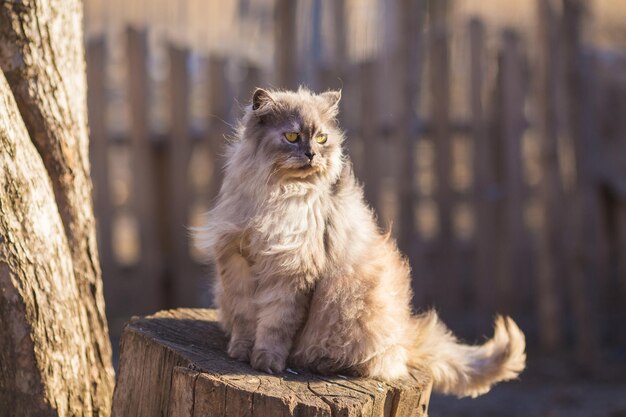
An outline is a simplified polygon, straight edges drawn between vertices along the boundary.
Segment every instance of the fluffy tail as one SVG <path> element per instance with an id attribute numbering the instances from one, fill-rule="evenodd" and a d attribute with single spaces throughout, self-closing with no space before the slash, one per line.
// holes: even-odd
<path id="1" fill-rule="evenodd" d="M 416 336 L 411 357 L 411 365 L 417 368 L 426 366 L 432 373 L 434 381 L 434 391 L 456 395 L 460 397 L 468 396 L 475 397 L 489 391 L 492 385 L 498 382 L 516 378 L 524 370 L 526 359 L 524 334 L 510 317 L 497 316 L 495 323 L 494 337 L 482 345 L 474 346 L 461 344 L 438 318 L 436 312 L 432 311 L 415 318 Z"/>

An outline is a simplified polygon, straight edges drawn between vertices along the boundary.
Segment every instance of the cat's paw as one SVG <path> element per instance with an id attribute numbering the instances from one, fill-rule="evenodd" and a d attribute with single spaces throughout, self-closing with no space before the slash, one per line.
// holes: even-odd
<path id="1" fill-rule="evenodd" d="M 231 339 L 228 346 L 228 355 L 232 358 L 244 362 L 249 362 L 251 354 L 253 345 L 252 341 L 245 339 Z"/>
<path id="2" fill-rule="evenodd" d="M 338 373 L 340 369 L 337 360 L 332 359 L 323 357 L 315 360 L 313 363 L 309 364 L 309 368 L 316 373 L 323 375 L 330 375 Z"/>
<path id="3" fill-rule="evenodd" d="M 270 374 L 279 373 L 285 370 L 286 364 L 286 358 L 272 352 L 266 350 L 260 349 L 253 351 L 250 363 L 252 367 L 260 371 L 265 372 Z"/>

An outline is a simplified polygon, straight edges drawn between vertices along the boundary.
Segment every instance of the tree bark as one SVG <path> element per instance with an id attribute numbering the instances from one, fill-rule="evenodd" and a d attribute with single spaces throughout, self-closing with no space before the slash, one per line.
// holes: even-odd
<path id="1" fill-rule="evenodd" d="M 0 376 L 0 415 L 109 415 L 114 382 L 99 263 L 91 198 L 92 186 L 89 173 L 85 69 L 82 33 L 82 3 L 77 0 L 4 1 L 0 5 L 0 67 L 5 75 L 0 86 L 2 122 L 0 141 L 2 148 L 3 187 L 0 191 L 2 204 L 0 276 L 2 289 L 0 327 L 13 329 L 2 335 L 0 368 L 7 367 Z M 16 361 L 16 353 L 27 356 Z"/>

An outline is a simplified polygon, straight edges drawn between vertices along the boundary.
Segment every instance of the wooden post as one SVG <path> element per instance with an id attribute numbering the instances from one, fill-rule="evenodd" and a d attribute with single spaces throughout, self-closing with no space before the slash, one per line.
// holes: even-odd
<path id="1" fill-rule="evenodd" d="M 208 115 L 209 122 L 206 135 L 203 139 L 208 148 L 210 161 L 212 168 L 207 195 L 209 203 L 217 197 L 222 184 L 224 163 L 223 159 L 225 143 L 225 136 L 229 128 L 229 103 L 233 102 L 229 91 L 230 87 L 226 75 L 226 62 L 224 58 L 216 56 L 210 56 L 206 63 L 208 86 Z M 255 82 L 253 78 L 259 75 L 253 70 L 246 79 L 245 85 L 251 89 Z M 213 295 L 209 293 L 210 286 L 205 285 L 206 299 L 212 300 Z M 205 280 L 208 284 L 208 277 L 204 276 Z"/>
<path id="2" fill-rule="evenodd" d="M 244 67 L 245 75 L 242 81 L 238 87 L 238 100 L 240 107 L 244 107 L 251 102 L 252 96 L 256 87 L 261 87 L 261 69 L 252 63 L 248 62 Z M 241 108 L 238 111 L 237 117 L 241 117 L 242 112 Z"/>
<path id="3" fill-rule="evenodd" d="M 562 301 L 557 288 L 557 278 L 563 274 L 562 261 L 562 223 L 564 194 L 560 170 L 558 152 L 558 105 L 557 100 L 559 77 L 558 23 L 551 1 L 539 1 L 539 23 L 537 75 L 537 112 L 539 119 L 539 132 L 541 143 L 541 158 L 542 178 L 539 188 L 542 210 L 542 219 L 536 253 L 539 261 L 535 296 L 537 309 L 539 340 L 544 350 L 555 351 L 563 345 Z"/>
<path id="4" fill-rule="evenodd" d="M 432 137 L 435 150 L 435 158 L 436 186 L 435 197 L 437 205 L 439 227 L 435 245 L 436 251 L 433 268 L 435 278 L 434 293 L 437 304 L 448 310 L 460 305 L 459 292 L 450 290 L 454 280 L 453 274 L 456 258 L 453 249 L 453 237 L 451 221 L 451 211 L 453 199 L 453 194 L 450 181 L 451 165 L 450 120 L 450 91 L 448 33 L 446 26 L 440 22 L 432 31 L 429 48 L 430 62 L 430 82 L 432 107 Z"/>
<path id="5" fill-rule="evenodd" d="M 585 5 L 581 0 L 563 0 L 563 19 L 562 26 L 563 40 L 562 51 L 566 70 L 564 76 L 566 91 L 566 133 L 574 147 L 576 162 L 576 175 L 573 193 L 568 202 L 570 209 L 566 239 L 566 252 L 570 293 L 576 330 L 577 357 L 583 366 L 592 368 L 598 358 L 598 323 L 596 315 L 595 295 L 594 274 L 598 270 L 595 261 L 595 235 L 593 215 L 595 208 L 594 172 L 592 168 L 595 163 L 591 140 L 591 112 L 585 106 L 586 101 L 590 99 L 590 76 L 588 63 L 583 55 L 582 36 L 582 22 Z"/>
<path id="6" fill-rule="evenodd" d="M 300 58 L 302 63 L 302 72 L 304 75 L 304 81 L 307 86 L 314 91 L 318 91 L 322 80 L 320 78 L 320 70 L 322 59 L 322 48 L 323 42 L 322 29 L 322 10 L 323 4 L 322 0 L 311 0 L 308 5 L 310 9 L 311 30 L 309 42 L 303 54 L 304 56 Z"/>
<path id="7" fill-rule="evenodd" d="M 615 211 L 616 211 L 617 222 L 618 232 L 617 230 L 618 238 L 616 251 L 618 263 L 617 267 L 618 283 L 619 294 L 622 302 L 622 309 L 626 301 L 626 194 L 622 194 L 616 205 Z"/>
<path id="8" fill-rule="evenodd" d="M 417 116 L 415 110 L 419 100 L 423 47 L 422 42 L 425 2 L 421 0 L 405 0 L 400 3 L 398 22 L 398 35 L 399 44 L 397 54 L 397 73 L 399 86 L 400 100 L 398 123 L 399 127 L 398 150 L 396 158 L 398 164 L 397 181 L 399 207 L 398 214 L 399 225 L 398 242 L 399 247 L 408 258 L 416 271 L 421 270 L 416 235 L 415 215 L 416 201 L 415 167 L 415 153 L 420 121 Z M 416 279 L 414 286 L 417 290 L 420 285 Z"/>
<path id="9" fill-rule="evenodd" d="M 426 375 L 417 377 L 409 383 L 387 383 L 361 378 L 326 377 L 297 371 L 285 372 L 274 376 L 255 371 L 248 364 L 229 359 L 225 351 L 227 340 L 216 321 L 216 312 L 212 310 L 181 309 L 160 312 L 152 316 L 133 319 L 126 328 L 122 337 L 120 367 L 113 403 L 112 416 L 159 417 L 190 417 L 213 416 L 231 417 L 250 416 L 309 416 L 324 417 L 328 416 L 417 417 L 426 415 L 430 392 L 430 378 Z"/>
<path id="10" fill-rule="evenodd" d="M 174 305 L 196 307 L 200 305 L 201 293 L 204 287 L 200 281 L 200 270 L 192 262 L 188 228 L 189 224 L 189 208 L 191 203 L 190 192 L 189 165 L 192 145 L 190 136 L 189 119 L 189 75 L 187 70 L 188 50 L 170 44 L 169 48 L 170 68 L 170 97 L 171 133 L 168 159 L 169 175 L 169 184 L 168 203 L 170 208 L 169 225 L 169 251 L 172 255 L 169 266 L 173 280 L 174 298 Z"/>
<path id="11" fill-rule="evenodd" d="M 115 276 L 111 237 L 112 223 L 112 213 L 108 167 L 109 139 L 107 135 L 106 118 L 107 97 L 106 92 L 106 42 L 104 36 L 100 36 L 87 43 L 86 50 L 88 94 L 88 114 L 90 130 L 90 150 L 91 172 L 94 185 L 94 213 L 97 219 L 97 234 L 104 286 L 105 298 L 110 301 L 106 304 L 108 312 L 118 311 L 118 307 L 114 295 L 121 290 Z"/>
<path id="12" fill-rule="evenodd" d="M 626 151 L 626 118 L 616 118 L 614 114 L 625 114 L 626 107 L 626 55 L 616 60 L 614 56 L 607 57 L 596 56 L 597 86 L 592 89 L 596 101 L 594 105 L 597 119 L 596 129 L 599 151 L 598 160 L 593 164 L 600 176 L 603 208 L 607 222 L 603 225 L 604 240 L 608 243 L 606 250 L 608 259 L 601 261 L 609 267 L 608 281 L 600 281 L 603 288 L 600 298 L 612 300 L 609 304 L 603 303 L 603 309 L 620 314 L 626 313 Z M 623 333 L 621 340 L 626 340 L 626 328 Z"/>
<path id="13" fill-rule="evenodd" d="M 331 88 L 336 89 L 340 88 L 344 89 L 350 83 L 350 79 L 345 78 L 344 76 L 348 62 L 347 49 L 346 17 L 345 0 L 335 0 L 331 2 L 322 2 L 322 20 L 328 18 L 330 31 L 324 33 L 321 39 L 327 41 L 322 43 L 322 49 L 330 53 L 325 57 L 327 61 L 317 67 L 317 79 L 320 89 L 326 89 Z M 344 92 L 343 97 L 340 103 L 341 109 L 339 116 L 343 127 L 347 128 L 348 124 L 344 123 L 346 106 L 344 101 L 351 95 Z M 322 29 L 325 27 L 322 23 Z"/>
<path id="14" fill-rule="evenodd" d="M 222 156 L 225 143 L 224 136 L 228 130 L 228 116 L 229 112 L 228 99 L 228 83 L 226 79 L 225 71 L 226 61 L 222 58 L 211 56 L 208 61 L 209 81 L 209 113 L 210 121 L 208 133 L 208 140 L 211 152 L 214 178 L 211 180 L 212 189 L 210 193 L 211 198 L 216 196 L 222 183 L 223 165 Z"/>
<path id="15" fill-rule="evenodd" d="M 475 244 L 476 249 L 475 303 L 484 317 L 493 315 L 495 311 L 495 299 L 494 284 L 496 280 L 496 272 L 494 256 L 497 251 L 497 235 L 494 222 L 496 210 L 497 192 L 498 185 L 495 175 L 495 150 L 493 144 L 493 136 L 488 134 L 482 97 L 484 85 L 484 73 L 486 69 L 485 28 L 482 20 L 472 19 L 469 25 L 470 47 L 470 66 L 469 87 L 471 115 L 471 134 L 473 142 L 474 198 L 474 205 L 476 224 Z"/>
<path id="16" fill-rule="evenodd" d="M 332 23 L 334 36 L 332 44 L 334 53 L 333 60 L 339 74 L 342 75 L 348 62 L 348 37 L 346 21 L 347 22 L 346 0 L 336 0 L 331 3 L 333 8 L 332 13 L 333 19 Z"/>
<path id="17" fill-rule="evenodd" d="M 323 37 L 326 41 L 322 47 L 329 51 L 328 62 L 318 68 L 318 80 L 322 89 L 337 89 L 342 91 L 339 116 L 340 124 L 347 134 L 347 139 L 344 146 L 352 160 L 357 177 L 360 177 L 361 172 L 360 168 L 361 162 L 358 151 L 363 149 L 358 135 L 360 131 L 357 127 L 361 121 L 360 114 L 360 104 L 358 100 L 360 85 L 360 77 L 344 77 L 349 65 L 348 48 L 347 44 L 348 38 L 346 20 L 346 0 L 333 0 L 335 1 L 322 3 L 323 17 L 329 20 L 330 31 L 324 33 Z M 358 70 L 353 68 L 355 72 Z"/>
<path id="18" fill-rule="evenodd" d="M 498 265 L 498 279 L 496 287 L 498 294 L 498 310 L 503 313 L 517 312 L 519 297 L 515 296 L 516 291 L 519 295 L 519 274 L 524 268 L 520 256 L 522 250 L 525 230 L 523 220 L 524 198 L 522 156 L 521 142 L 524 126 L 524 91 L 523 67 L 524 63 L 520 50 L 519 39 L 516 33 L 510 30 L 504 30 L 499 69 L 500 115 L 499 135 L 501 140 L 502 160 L 501 174 L 503 195 L 502 213 L 500 217 L 501 253 Z"/>
<path id="19" fill-rule="evenodd" d="M 133 211 L 139 223 L 141 252 L 139 263 L 133 282 L 129 282 L 126 290 L 134 294 L 142 294 L 136 305 L 126 307 L 133 309 L 126 314 L 137 314 L 152 312 L 160 307 L 163 283 L 162 278 L 163 265 L 155 212 L 156 196 L 155 170 L 153 156 L 153 145 L 150 140 L 148 125 L 148 77 L 146 65 L 147 61 L 147 32 L 128 27 L 127 32 L 128 80 L 128 93 L 131 114 L 130 137 L 132 156 L 133 182 L 132 186 L 131 201 Z"/>
<path id="20" fill-rule="evenodd" d="M 366 200 L 374 209 L 377 215 L 380 216 L 380 182 L 381 170 L 379 165 L 381 160 L 380 156 L 380 137 L 376 129 L 377 94 L 375 80 L 375 66 L 374 62 L 369 61 L 360 64 L 358 73 L 360 84 L 360 109 L 361 121 L 360 126 L 361 138 L 363 145 L 363 159 L 364 165 L 363 174 L 364 192 Z"/>
<path id="21" fill-rule="evenodd" d="M 275 9 L 275 16 L 274 20 L 275 28 L 275 43 L 274 50 L 275 60 L 276 86 L 282 88 L 293 89 L 297 87 L 297 80 L 295 74 L 297 67 L 297 41 L 296 18 L 297 0 L 277 0 L 274 5 Z"/>

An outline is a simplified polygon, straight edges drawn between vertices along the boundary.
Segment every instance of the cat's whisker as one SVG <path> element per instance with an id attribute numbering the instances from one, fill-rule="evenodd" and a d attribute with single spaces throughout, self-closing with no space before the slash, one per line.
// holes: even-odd
<path id="1" fill-rule="evenodd" d="M 219 116 L 218 115 L 209 113 L 207 116 L 209 118 L 213 118 L 218 120 L 232 130 L 235 131 L 237 130 L 236 125 L 234 125 L 230 123 L 223 119 Z"/>

